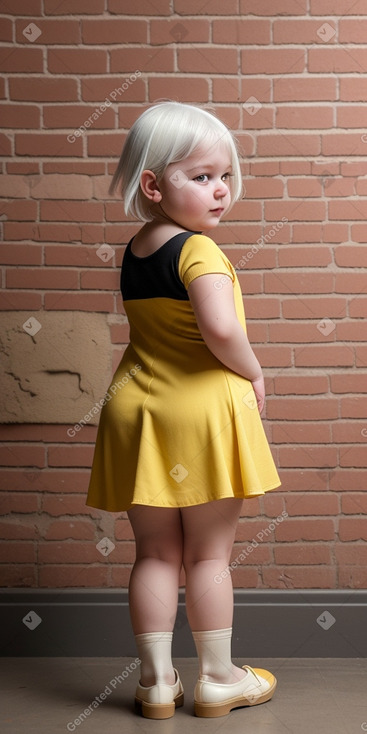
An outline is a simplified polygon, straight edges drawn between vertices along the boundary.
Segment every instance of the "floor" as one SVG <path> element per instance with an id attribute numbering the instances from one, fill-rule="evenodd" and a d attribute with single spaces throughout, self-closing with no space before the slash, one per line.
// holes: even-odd
<path id="1" fill-rule="evenodd" d="M 3 734 L 55 734 L 76 731 L 82 734 L 199 734 L 310 734 L 360 734 L 367 731 L 367 663 L 365 659 L 281 659 L 277 658 L 234 662 L 269 669 L 278 678 L 278 686 L 272 700 L 262 705 L 233 710 L 228 716 L 214 719 L 197 718 L 193 714 L 193 691 L 197 674 L 197 661 L 192 658 L 175 659 L 185 690 L 185 702 L 172 719 L 157 721 L 147 720 L 135 714 L 133 703 L 135 688 L 140 673 L 132 658 L 2 658 L 0 682 L 2 693 L 0 729 Z"/>

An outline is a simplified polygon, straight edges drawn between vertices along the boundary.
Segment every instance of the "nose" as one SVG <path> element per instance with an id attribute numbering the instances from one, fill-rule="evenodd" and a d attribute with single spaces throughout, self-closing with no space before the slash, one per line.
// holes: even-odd
<path id="1" fill-rule="evenodd" d="M 223 198 L 228 192 L 228 187 L 226 183 L 221 179 L 219 179 L 215 188 L 214 195 L 217 198 Z"/>

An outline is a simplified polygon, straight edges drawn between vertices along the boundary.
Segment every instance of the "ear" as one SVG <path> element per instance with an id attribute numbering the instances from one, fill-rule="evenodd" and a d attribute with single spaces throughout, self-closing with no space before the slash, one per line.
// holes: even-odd
<path id="1" fill-rule="evenodd" d="M 162 195 L 158 187 L 156 175 L 152 171 L 148 170 L 144 170 L 140 178 L 140 185 L 141 189 L 145 196 L 149 199 L 154 203 L 159 203 L 162 199 Z"/>

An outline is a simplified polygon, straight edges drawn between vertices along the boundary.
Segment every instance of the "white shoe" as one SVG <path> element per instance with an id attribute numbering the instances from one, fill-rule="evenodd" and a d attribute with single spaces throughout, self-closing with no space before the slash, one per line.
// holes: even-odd
<path id="1" fill-rule="evenodd" d="M 172 717 L 175 712 L 175 708 L 183 705 L 184 699 L 184 691 L 177 671 L 175 668 L 176 682 L 172 685 L 161 683 L 148 687 L 144 687 L 139 683 L 136 690 L 135 701 L 137 707 L 140 712 L 145 718 L 154 719 L 166 719 Z"/>
<path id="2" fill-rule="evenodd" d="M 275 690 L 277 684 L 277 680 L 270 672 L 263 669 L 254 669 L 247 665 L 242 668 L 247 671 L 247 675 L 239 682 L 232 684 L 225 684 L 215 683 L 207 680 L 207 676 L 200 676 L 196 684 L 194 696 L 195 702 L 195 715 L 202 717 L 218 717 L 226 715 L 234 708 L 246 706 L 251 706 L 265 702 L 271 699 Z"/>

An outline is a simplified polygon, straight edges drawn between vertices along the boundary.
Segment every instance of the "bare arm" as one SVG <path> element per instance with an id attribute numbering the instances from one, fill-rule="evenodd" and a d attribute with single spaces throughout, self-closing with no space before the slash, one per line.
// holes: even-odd
<path id="1" fill-rule="evenodd" d="M 252 382 L 260 412 L 264 404 L 264 384 L 261 367 L 252 349 L 245 332 L 237 317 L 235 306 L 232 283 L 229 277 L 216 274 L 207 274 L 198 277 L 191 283 L 188 289 L 189 298 L 194 311 L 198 326 L 205 342 L 210 350 L 224 365 Z M 222 284 L 221 288 L 215 287 L 218 282 Z"/>

